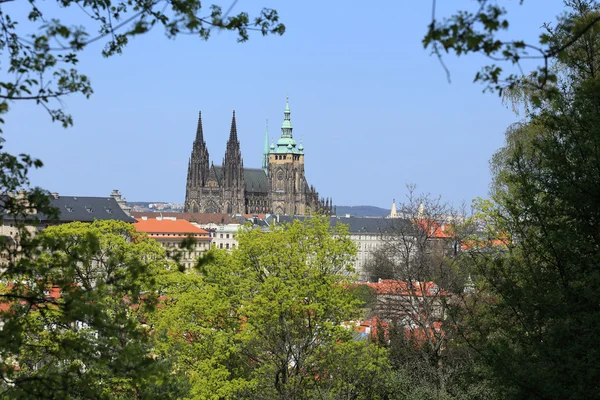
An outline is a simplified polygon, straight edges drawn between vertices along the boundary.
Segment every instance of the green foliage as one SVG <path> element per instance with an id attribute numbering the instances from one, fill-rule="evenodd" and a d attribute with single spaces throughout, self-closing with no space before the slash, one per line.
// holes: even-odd
<path id="1" fill-rule="evenodd" d="M 224 13 L 219 5 L 204 6 L 200 0 L 118 1 L 104 1 L 58 0 L 54 12 L 40 6 L 38 1 L 32 0 L 28 3 L 29 11 L 25 20 L 21 20 L 9 11 L 10 2 L 4 1 L 0 14 L 0 53 L 7 58 L 4 64 L 5 78 L 0 83 L 0 115 L 8 112 L 10 102 L 21 100 L 32 100 L 47 110 L 53 121 L 59 121 L 65 128 L 73 123 L 72 116 L 64 112 L 60 99 L 71 94 L 81 94 L 88 98 L 93 92 L 90 79 L 76 69 L 80 54 L 90 44 L 97 41 L 104 41 L 103 56 L 108 57 L 122 53 L 131 38 L 147 33 L 156 26 L 163 26 L 167 37 L 173 38 L 180 34 L 195 35 L 206 41 L 214 29 L 237 32 L 239 43 L 248 40 L 250 31 L 258 31 L 263 35 L 284 33 L 286 27 L 279 22 L 277 11 L 265 7 L 252 19 L 246 11 L 229 17 L 229 9 Z M 89 28 L 80 24 L 66 24 L 58 16 L 60 10 L 70 8 L 80 12 L 83 20 L 89 22 Z M 32 25 L 36 28 L 35 33 L 26 33 L 21 25 Z M 98 32 L 95 36 L 89 32 Z"/>
<path id="2" fill-rule="evenodd" d="M 478 0 L 474 11 L 460 10 L 449 17 L 438 20 L 435 14 L 435 0 L 432 20 L 423 41 L 424 46 L 429 49 L 441 60 L 444 53 L 454 52 L 458 56 L 474 53 L 486 56 L 492 63 L 484 66 L 475 75 L 474 80 L 485 84 L 485 90 L 497 91 L 501 96 L 506 89 L 512 90 L 518 87 L 525 87 L 527 91 L 533 92 L 529 99 L 534 105 L 540 105 L 541 96 L 548 96 L 549 91 L 556 83 L 559 76 L 553 68 L 553 63 L 562 61 L 566 58 L 571 57 L 574 49 L 578 47 L 586 36 L 599 29 L 600 16 L 596 0 L 571 0 L 564 2 L 567 6 L 586 18 L 578 18 L 576 23 L 571 19 L 560 15 L 556 29 L 549 24 L 545 24 L 537 43 L 529 43 L 521 39 L 511 40 L 501 39 L 509 29 L 510 25 L 506 9 L 498 2 L 487 0 Z M 523 77 L 520 62 L 525 59 L 538 59 L 541 65 L 527 77 Z M 512 65 L 517 72 L 506 73 L 506 64 Z"/>
<path id="3" fill-rule="evenodd" d="M 503 252 L 483 251 L 474 253 L 472 261 L 478 276 L 478 295 L 467 300 L 467 318 L 463 326 L 465 334 L 484 357 L 498 383 L 515 398 L 563 399 L 585 399 L 594 391 L 600 378 L 600 369 L 594 360 L 600 356 L 596 342 L 600 329 L 595 322 L 600 318 L 598 288 L 600 277 L 598 267 L 600 236 L 597 223 L 600 219 L 600 172 L 600 122 L 597 110 L 600 105 L 600 83 L 596 71 L 599 65 L 596 55 L 600 49 L 600 30 L 590 27 L 559 61 L 558 69 L 561 73 L 560 89 L 534 103 L 526 121 L 509 129 L 505 146 L 493 158 L 494 181 L 491 201 L 483 203 L 482 213 L 497 233 L 505 233 L 510 240 Z M 581 8 L 564 17 L 566 33 L 556 29 L 556 36 L 567 35 L 575 27 L 587 26 L 591 17 L 589 9 Z"/>
<path id="4" fill-rule="evenodd" d="M 152 356 L 152 335 L 143 323 L 143 315 L 152 310 L 156 302 L 154 277 L 164 266 L 164 252 L 157 243 L 143 236 L 130 224 L 114 221 L 87 223 L 78 222 L 48 228 L 29 240 L 27 257 L 18 257 L 7 265 L 3 273 L 3 281 L 7 283 L 0 294 L 3 326 L 0 332 L 0 345 L 2 384 L 0 398 L 135 398 L 160 386 L 169 384 L 168 365 Z"/>
<path id="5" fill-rule="evenodd" d="M 342 225 L 330 230 L 328 219 L 316 216 L 303 223 L 297 221 L 288 226 L 277 226 L 270 232 L 242 228 L 237 236 L 240 245 L 231 252 L 214 250 L 199 263 L 198 272 L 186 274 L 174 270 L 165 272 L 161 278 L 161 285 L 167 299 L 163 308 L 159 308 L 154 322 L 159 338 L 159 353 L 175 357 L 177 370 L 189 377 L 192 387 L 190 398 L 308 398 L 337 393 L 361 393 L 359 398 L 370 398 L 370 383 L 385 363 L 384 353 L 365 344 L 351 344 L 352 331 L 343 324 L 360 316 L 360 300 L 347 289 L 354 277 L 350 268 L 356 249 Z M 338 371 L 343 371 L 349 378 L 342 382 Z"/>

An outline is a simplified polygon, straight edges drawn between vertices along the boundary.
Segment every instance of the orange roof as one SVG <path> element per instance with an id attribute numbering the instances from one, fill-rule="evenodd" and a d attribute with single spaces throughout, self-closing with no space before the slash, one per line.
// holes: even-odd
<path id="1" fill-rule="evenodd" d="M 430 219 L 416 219 L 417 226 L 429 236 L 435 238 L 451 238 L 453 235 L 453 233 L 450 225 L 438 222 L 434 220 Z"/>
<path id="2" fill-rule="evenodd" d="M 206 230 L 199 228 L 188 221 L 179 219 L 175 220 L 167 219 L 163 219 L 159 220 L 154 218 L 149 218 L 147 219 L 137 219 L 134 225 L 138 231 L 148 233 L 170 233 L 193 234 L 209 234 Z"/>
<path id="3" fill-rule="evenodd" d="M 434 282 L 421 282 L 415 281 L 409 282 L 401 280 L 383 279 L 376 283 L 366 283 L 366 285 L 374 289 L 377 294 L 409 296 L 413 295 L 429 297 L 448 294 L 444 290 L 440 289 Z M 408 286 L 412 283 L 412 289 Z"/>
<path id="4" fill-rule="evenodd" d="M 251 218 L 256 217 L 260 219 L 264 219 L 266 218 L 266 214 L 243 214 L 241 215 L 245 218 Z"/>
<path id="5" fill-rule="evenodd" d="M 488 248 L 498 247 L 507 248 L 510 243 L 508 238 L 505 234 L 503 238 L 493 239 L 468 240 L 463 242 L 461 245 L 461 249 L 467 251 L 475 250 L 479 249 Z"/>
<path id="6" fill-rule="evenodd" d="M 61 294 L 61 289 L 57 286 L 50 286 L 45 291 L 45 295 L 47 300 L 54 300 L 59 298 Z M 4 312 L 10 310 L 11 306 L 15 303 L 15 299 L 9 296 L 4 299 L 0 302 L 0 312 Z M 17 301 L 21 304 L 25 304 L 26 300 L 22 299 Z M 11 289 L 13 288 L 14 284 L 9 283 L 8 288 Z"/>

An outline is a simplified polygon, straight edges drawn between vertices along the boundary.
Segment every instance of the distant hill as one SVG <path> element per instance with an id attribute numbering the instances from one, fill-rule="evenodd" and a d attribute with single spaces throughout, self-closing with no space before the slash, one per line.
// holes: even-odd
<path id="1" fill-rule="evenodd" d="M 360 206 L 337 206 L 337 216 L 344 216 L 347 214 L 358 217 L 384 217 L 389 215 L 391 210 L 373 206 L 364 205 Z M 172 207 L 182 205 L 171 203 L 147 202 L 127 202 L 128 206 L 135 207 L 135 211 L 182 211 L 182 209 Z M 158 208 L 155 206 L 159 204 L 164 206 Z M 148 206 L 152 204 L 156 205 L 152 208 Z"/>
<path id="2" fill-rule="evenodd" d="M 338 216 L 343 216 L 347 214 L 351 216 L 364 217 L 384 217 L 390 214 L 391 210 L 377 207 L 373 206 L 364 205 L 362 206 L 337 206 L 336 210 Z"/>

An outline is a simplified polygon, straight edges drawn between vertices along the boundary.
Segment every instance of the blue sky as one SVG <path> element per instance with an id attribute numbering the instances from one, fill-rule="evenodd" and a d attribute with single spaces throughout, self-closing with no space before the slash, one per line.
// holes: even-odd
<path id="1" fill-rule="evenodd" d="M 31 174 L 33 184 L 64 195 L 103 196 L 118 188 L 129 201 L 184 201 L 187 161 L 194 137 L 198 111 L 202 111 L 205 137 L 212 162 L 221 164 L 230 127 L 231 111 L 236 110 L 238 131 L 245 167 L 260 167 L 266 118 L 271 137 L 279 137 L 286 96 L 289 92 L 295 138 L 303 140 L 306 156 L 306 177 L 323 196 L 332 197 L 337 205 L 374 205 L 388 208 L 393 198 L 400 200 L 406 195 L 405 183 L 416 183 L 420 191 L 434 193 L 455 204 L 487 194 L 490 178 L 488 162 L 493 152 L 503 144 L 505 127 L 519 119 L 493 94 L 484 94 L 480 85 L 472 83 L 474 75 L 485 59 L 477 56 L 444 58 L 452 74 L 450 85 L 437 60 L 420 44 L 431 15 L 431 0 L 371 2 L 240 0 L 233 11 L 257 11 L 261 5 L 276 8 L 288 30 L 282 37 L 252 37 L 247 43 L 239 44 L 232 33 L 217 33 L 207 42 L 186 35 L 169 41 L 159 29 L 130 42 L 123 55 L 105 59 L 100 56 L 101 44 L 89 46 L 78 67 L 91 78 L 96 93 L 89 100 L 77 95 L 65 99 L 66 108 L 75 118 L 75 126 L 66 130 L 51 121 L 44 110 L 31 104 L 16 104 L 5 118 L 6 151 L 28 153 L 44 161 L 45 167 Z M 563 6 L 562 1 L 530 0 L 519 8 L 516 1 L 510 1 L 511 37 L 535 40 L 543 22 L 553 22 Z M 474 1 L 438 1 L 438 14 L 447 14 L 456 9 L 473 6 Z"/>

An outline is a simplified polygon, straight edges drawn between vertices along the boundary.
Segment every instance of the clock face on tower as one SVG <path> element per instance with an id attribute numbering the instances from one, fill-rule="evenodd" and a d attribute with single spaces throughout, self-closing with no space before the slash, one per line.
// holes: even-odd
<path id="1" fill-rule="evenodd" d="M 282 179 L 283 181 L 284 175 L 284 174 L 282 170 L 279 170 L 277 174 L 277 179 L 281 181 Z"/>

